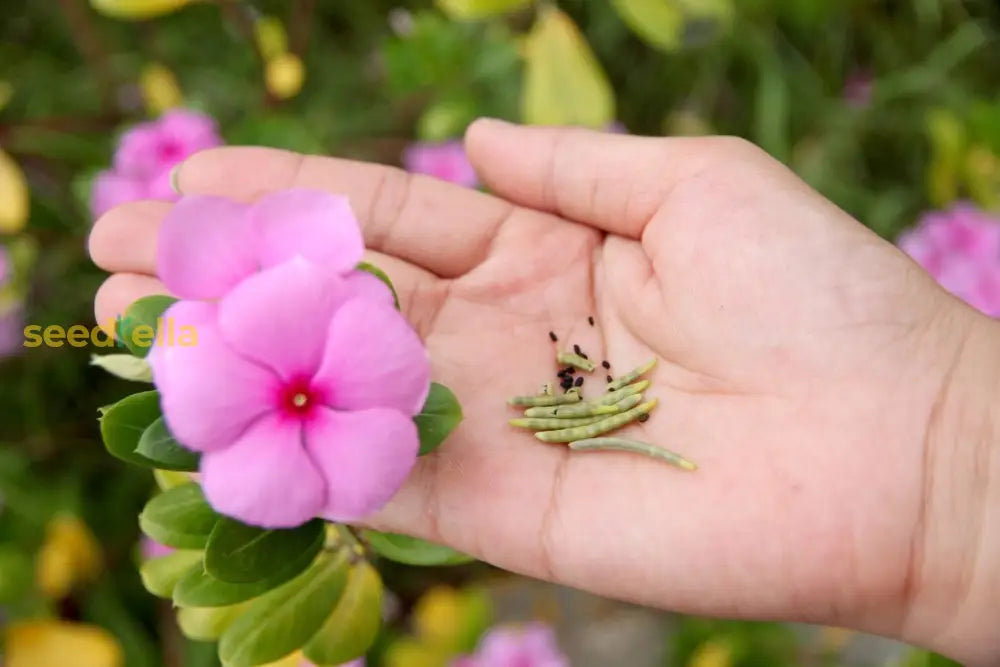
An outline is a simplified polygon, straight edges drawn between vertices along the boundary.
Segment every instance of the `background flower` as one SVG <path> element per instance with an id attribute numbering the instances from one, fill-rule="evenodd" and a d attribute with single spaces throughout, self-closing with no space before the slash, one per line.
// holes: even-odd
<path id="1" fill-rule="evenodd" d="M 933 276 L 945 289 L 991 317 L 1000 317 L 1000 218 L 968 204 L 959 204 L 950 209 L 926 214 L 914 228 L 902 233 L 898 245 Z"/>
<path id="2" fill-rule="evenodd" d="M 196 152 L 223 144 L 215 123 L 211 117 L 198 112 L 181 109 L 175 109 L 166 112 L 156 120 L 139 124 L 126 131 L 120 138 L 114 155 L 112 168 L 96 175 L 92 194 L 92 212 L 95 217 L 120 204 L 142 199 L 174 200 L 178 198 L 171 188 L 170 173 L 175 166 Z"/>
<path id="3" fill-rule="evenodd" d="M 410 145 L 405 151 L 403 157 L 404 167 L 411 172 L 427 175 L 467 187 L 476 187 L 479 183 L 477 175 L 466 155 L 463 144 L 459 139 L 437 143 L 427 142 L 418 142 Z"/>
<path id="4" fill-rule="evenodd" d="M 480 643 L 474 655 L 460 658 L 452 663 L 452 667 L 569 667 L 569 660 L 559 649 L 554 632 L 547 626 L 537 622 L 523 627 L 497 627 L 487 634 Z"/>

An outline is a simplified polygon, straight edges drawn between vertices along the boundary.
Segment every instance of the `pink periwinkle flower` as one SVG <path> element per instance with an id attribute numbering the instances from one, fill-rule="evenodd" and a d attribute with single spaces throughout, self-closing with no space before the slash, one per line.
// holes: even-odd
<path id="1" fill-rule="evenodd" d="M 871 73 L 866 70 L 859 70 L 850 75 L 845 82 L 842 93 L 844 101 L 850 106 L 856 108 L 863 108 L 869 105 L 874 91 L 874 78 Z"/>
<path id="2" fill-rule="evenodd" d="M 149 560 L 169 555 L 175 551 L 173 548 L 162 544 L 148 537 L 143 537 L 140 544 L 140 549 L 142 560 Z"/>
<path id="3" fill-rule="evenodd" d="M 254 525 L 288 528 L 317 516 L 344 521 L 360 518 L 377 509 L 393 495 L 415 462 L 419 444 L 413 417 L 421 408 L 429 389 L 429 362 L 421 341 L 394 306 L 390 290 L 371 274 L 355 270 L 364 250 L 360 228 L 346 198 L 312 190 L 291 190 L 270 194 L 250 205 L 210 196 L 184 196 L 163 220 L 158 243 L 158 276 L 180 300 L 164 313 L 165 326 L 149 357 L 166 422 L 181 443 L 201 453 L 200 481 L 210 503 L 221 512 Z M 196 331 L 196 345 L 166 339 L 170 331 L 184 331 Z"/>
<path id="4" fill-rule="evenodd" d="M 969 204 L 960 204 L 947 211 L 932 212 L 925 215 L 915 227 L 903 233 L 898 240 L 899 247 L 918 262 L 948 291 L 989 316 L 1000 317 L 1000 217 L 989 214 Z"/>
<path id="5" fill-rule="evenodd" d="M 453 662 L 451 667 L 569 667 L 568 658 L 560 651 L 554 633 L 548 626 L 539 623 L 535 623 L 522 628 L 502 627 L 493 629 L 480 643 L 474 655 L 462 657 Z"/>
<path id="6" fill-rule="evenodd" d="M 158 275 L 170 292 L 183 299 L 219 299 L 242 281 L 261 270 L 277 266 L 295 257 L 300 257 L 343 277 L 357 292 L 391 305 L 393 300 L 390 290 L 370 273 L 353 270 L 363 258 L 364 244 L 358 222 L 346 197 L 305 189 L 292 189 L 267 195 L 251 205 L 213 196 L 185 196 L 166 215 L 159 233 L 157 263 Z"/>
<path id="7" fill-rule="evenodd" d="M 429 175 L 453 183 L 469 187 L 476 187 L 479 183 L 477 174 L 469 161 L 462 142 L 457 140 L 436 143 L 424 142 L 413 143 L 404 151 L 403 164 L 406 170 L 415 173 Z"/>
<path id="8" fill-rule="evenodd" d="M 223 144 L 212 117 L 193 111 L 176 109 L 167 112 L 155 120 L 139 124 L 126 131 L 120 139 L 114 156 L 112 168 L 99 174 L 94 183 L 91 202 L 94 215 L 98 216 L 117 205 L 142 199 L 176 200 L 177 196 L 170 187 L 170 173 L 174 166 L 196 152 Z"/>
<path id="9" fill-rule="evenodd" d="M 18 303 L 4 305 L 0 305 L 0 359 L 19 355 L 23 351 L 24 333 L 24 314 L 23 307 Z"/>

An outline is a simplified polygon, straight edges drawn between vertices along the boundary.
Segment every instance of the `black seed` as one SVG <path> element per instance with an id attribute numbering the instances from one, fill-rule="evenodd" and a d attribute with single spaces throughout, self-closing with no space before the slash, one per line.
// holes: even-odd
<path id="1" fill-rule="evenodd" d="M 595 321 L 593 316 L 589 316 L 588 319 L 590 326 L 594 326 L 595 325 Z"/>
<path id="2" fill-rule="evenodd" d="M 582 356 L 582 352 L 580 347 L 578 344 L 574 344 L 573 348 L 575 353 L 578 355 Z"/>
<path id="3" fill-rule="evenodd" d="M 638 421 L 641 422 L 646 422 L 649 418 L 650 415 L 647 413 L 648 414 L 643 414 L 638 417 Z"/>
<path id="4" fill-rule="evenodd" d="M 575 367 L 567 367 L 565 370 L 566 373 L 571 375 L 575 373 L 576 369 Z"/>
<path id="5" fill-rule="evenodd" d="M 558 339 L 555 333 L 551 331 L 549 331 L 549 336 L 552 342 L 556 342 L 559 340 Z"/>
<path id="6" fill-rule="evenodd" d="M 578 355 L 584 359 L 589 359 L 588 355 L 582 352 L 581 351 Z"/>
<path id="7" fill-rule="evenodd" d="M 574 386 L 578 387 L 582 386 L 584 382 L 584 376 L 580 376 L 576 378 L 574 385 Z"/>
<path id="8" fill-rule="evenodd" d="M 606 369 L 610 369 L 611 367 L 610 363 L 606 360 L 602 362 L 602 366 Z"/>
<path id="9" fill-rule="evenodd" d="M 608 374 L 607 378 L 606 378 L 608 383 L 614 382 L 613 381 L 613 377 L 609 375 Z"/>

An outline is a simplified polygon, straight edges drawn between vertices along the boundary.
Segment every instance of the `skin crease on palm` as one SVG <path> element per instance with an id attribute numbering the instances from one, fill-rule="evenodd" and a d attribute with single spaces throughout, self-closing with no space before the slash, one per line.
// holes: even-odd
<path id="1" fill-rule="evenodd" d="M 393 277 L 408 317 L 428 345 L 436 379 L 454 388 L 466 418 L 444 446 L 420 462 L 405 486 L 370 525 L 442 542 L 503 568 L 649 606 L 705 615 L 837 624 L 905 639 L 977 665 L 1000 661 L 1000 643 L 994 624 L 1000 605 L 1000 459 L 995 452 L 989 401 L 1000 361 L 987 345 L 996 325 L 943 292 L 910 260 L 813 191 L 785 168 L 745 141 L 722 137 L 654 139 L 557 128 L 524 128 L 487 120 L 470 127 L 466 149 L 493 196 L 382 166 L 255 148 L 218 148 L 190 158 L 177 173 L 181 191 L 251 200 L 268 191 L 296 186 L 348 194 L 364 228 L 372 260 Z M 536 391 L 555 371 L 551 331 L 622 373 L 655 355 L 659 359 L 647 396 L 660 398 L 650 420 L 623 433 L 679 451 L 700 465 L 693 474 L 629 454 L 573 452 L 509 427 L 506 397 Z M 95 263 L 113 273 L 95 299 L 98 321 L 105 322 L 140 296 L 164 290 L 155 277 L 156 229 L 170 204 L 140 201 L 111 211 L 96 224 L 90 243 Z M 604 373 L 593 374 L 583 392 L 600 392 Z"/>

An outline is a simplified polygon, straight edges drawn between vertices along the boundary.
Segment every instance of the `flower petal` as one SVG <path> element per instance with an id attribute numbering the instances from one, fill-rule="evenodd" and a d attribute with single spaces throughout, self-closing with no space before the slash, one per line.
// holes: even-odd
<path id="1" fill-rule="evenodd" d="M 351 521 L 367 516 L 381 507 L 394 495 L 415 463 L 419 447 L 419 441 L 416 426 L 412 419 L 395 410 L 380 408 L 350 412 L 341 412 L 325 408 L 305 427 L 306 446 L 313 460 L 321 470 L 326 482 L 326 504 L 322 514 L 327 519 L 337 521 Z"/>
<path id="2" fill-rule="evenodd" d="M 345 272 L 351 270 L 361 261 L 364 248 L 363 238 L 356 218 L 346 197 L 313 190 L 295 189 L 270 194 L 258 201 L 251 209 L 251 216 L 261 236 L 260 260 L 263 268 L 280 264 L 298 255 L 335 272 Z"/>
<path id="3" fill-rule="evenodd" d="M 202 457 L 200 469 L 205 497 L 217 511 L 249 524 L 270 528 L 295 527 L 317 516 L 324 505 L 326 487 L 323 479 L 302 444 L 302 427 L 299 421 L 272 414 L 264 417 L 253 424 L 240 439 L 227 448 L 207 453 Z"/>
<path id="4" fill-rule="evenodd" d="M 387 303 L 356 297 L 344 304 L 334 315 L 330 324 L 323 361 L 315 377 L 317 384 L 323 384 L 334 408 L 356 410 L 377 407 L 393 408 L 408 415 L 419 413 L 428 394 L 430 383 L 430 365 L 427 353 L 420 339 L 401 314 Z"/>
<path id="5" fill-rule="evenodd" d="M 241 357 L 221 340 L 215 320 L 215 306 L 203 302 L 179 301 L 165 311 L 162 326 L 157 339 L 147 357 L 152 370 L 155 384 L 161 395 L 161 405 L 166 423 L 177 440 L 190 449 L 201 451 L 213 450 L 228 446 L 240 437 L 251 422 L 272 409 L 278 390 L 278 379 L 267 370 Z"/>
<path id="6" fill-rule="evenodd" d="M 357 270 L 346 274 L 344 278 L 347 283 L 348 290 L 352 295 L 372 299 L 394 307 L 395 301 L 392 291 L 384 282 L 369 272 L 361 270 Z"/>
<path id="7" fill-rule="evenodd" d="M 214 299 L 222 296 L 237 283 L 257 271 L 257 240 L 252 227 L 248 222 L 246 206 L 223 198 L 210 196 L 189 196 L 183 198 L 173 207 L 164 220 L 159 233 L 157 265 L 159 277 L 170 291 L 181 298 L 194 299 Z"/>
<path id="8" fill-rule="evenodd" d="M 322 358 L 330 322 L 334 313 L 349 296 L 345 282 L 337 275 L 301 258 L 297 258 L 278 266 L 260 272 L 244 280 L 223 298 L 219 305 L 219 327 L 223 337 L 245 356 L 272 369 L 286 380 L 313 376 Z"/>
<path id="9" fill-rule="evenodd" d="M 91 200 L 92 213 L 95 218 L 100 216 L 109 210 L 121 204 L 144 199 L 149 196 L 147 185 L 142 180 L 123 175 L 111 170 L 99 173 L 93 184 Z"/>

